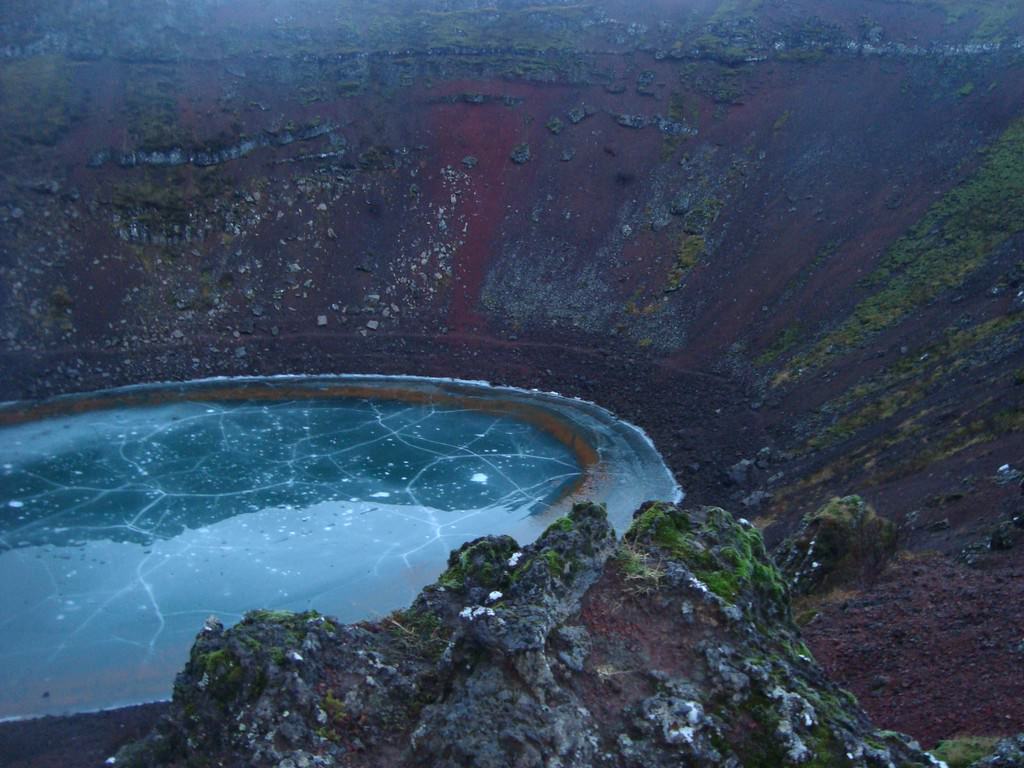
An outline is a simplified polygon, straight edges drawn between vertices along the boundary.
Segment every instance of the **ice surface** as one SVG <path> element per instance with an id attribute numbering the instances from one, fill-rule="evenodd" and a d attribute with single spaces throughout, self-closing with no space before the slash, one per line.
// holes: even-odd
<path id="1" fill-rule="evenodd" d="M 597 465 L 583 468 L 565 440 L 511 415 L 448 405 L 382 399 L 201 400 L 107 410 L 38 421 L 0 430 L 0 662 L 0 718 L 79 711 L 168 697 L 171 683 L 205 617 L 213 613 L 229 624 L 251 609 L 317 609 L 348 621 L 380 615 L 405 604 L 441 571 L 450 548 L 486 533 L 510 533 L 526 543 L 571 502 L 570 491 L 607 500 L 620 525 L 640 500 L 679 494 L 659 458 L 651 465 L 637 432 L 595 406 L 546 395 L 496 393 L 473 397 L 509 397 L 538 402 L 572 424 L 601 457 Z"/>

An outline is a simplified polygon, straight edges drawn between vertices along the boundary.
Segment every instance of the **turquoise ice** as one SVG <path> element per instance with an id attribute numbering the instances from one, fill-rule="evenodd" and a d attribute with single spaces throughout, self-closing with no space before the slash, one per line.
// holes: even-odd
<path id="1" fill-rule="evenodd" d="M 441 571 L 451 548 L 483 534 L 505 532 L 531 540 L 581 485 L 592 490 L 573 450 L 550 433 L 518 419 L 477 409 L 373 399 L 201 400 L 122 408 L 42 420 L 0 430 L 0 633 L 0 718 L 86 710 L 164 698 L 203 620 L 212 613 L 228 624 L 255 608 L 302 610 L 312 607 L 346 621 L 376 617 L 406 604 Z M 596 484 L 615 494 L 608 465 Z"/>

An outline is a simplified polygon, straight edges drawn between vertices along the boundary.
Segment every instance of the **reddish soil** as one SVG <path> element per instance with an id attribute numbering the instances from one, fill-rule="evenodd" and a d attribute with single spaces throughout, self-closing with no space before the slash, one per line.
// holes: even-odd
<path id="1" fill-rule="evenodd" d="M 1019 547 L 1008 554 L 991 556 L 982 568 L 970 568 L 938 554 L 903 559 L 868 590 L 827 602 L 803 632 L 807 643 L 831 677 L 854 693 L 878 726 L 909 733 L 929 748 L 942 739 L 961 734 L 1002 736 L 1024 731 L 1024 552 Z"/>

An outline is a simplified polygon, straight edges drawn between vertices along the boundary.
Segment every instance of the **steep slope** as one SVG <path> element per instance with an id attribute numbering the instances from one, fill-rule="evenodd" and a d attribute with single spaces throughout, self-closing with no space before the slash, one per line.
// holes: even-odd
<path id="1" fill-rule="evenodd" d="M 695 502 L 745 504 L 773 546 L 830 497 L 860 492 L 900 528 L 903 547 L 955 555 L 1023 512 L 1019 483 L 997 470 L 1024 466 L 1024 209 L 1024 16 L 1017 4 L 998 0 L 811 0 L 659 2 L 394 4 L 322 1 L 117 3 L 7 2 L 0 11 L 0 367 L 0 396 L 14 399 L 144 380 L 250 373 L 364 371 L 457 375 L 553 389 L 594 399 L 647 428 Z M 1016 568 L 1020 547 L 1007 554 L 968 552 L 968 559 Z M 864 663 L 837 651 L 836 675 L 861 675 Z M 901 691 L 894 691 L 886 725 L 904 728 Z M 928 589 L 927 574 L 907 569 L 908 593 Z M 987 603 L 979 622 L 1001 622 L 997 604 Z M 919 663 L 939 664 L 938 646 L 926 646 Z M 957 565 L 964 582 L 983 578 Z"/>

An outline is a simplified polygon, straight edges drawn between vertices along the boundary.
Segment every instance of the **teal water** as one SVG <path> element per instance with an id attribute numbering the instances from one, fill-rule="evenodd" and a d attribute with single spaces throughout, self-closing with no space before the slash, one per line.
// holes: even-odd
<path id="1" fill-rule="evenodd" d="M 347 621 L 379 615 L 404 605 L 441 571 L 449 549 L 484 533 L 513 532 L 580 480 L 581 471 L 571 450 L 548 434 L 523 422 L 478 411 L 381 401 L 347 399 L 328 401 L 182 403 L 101 411 L 0 429 L 0 596 L 0 718 L 100 708 L 163 698 L 205 617 L 213 613 L 229 624 L 254 608 L 302 610 L 313 607 Z"/>

